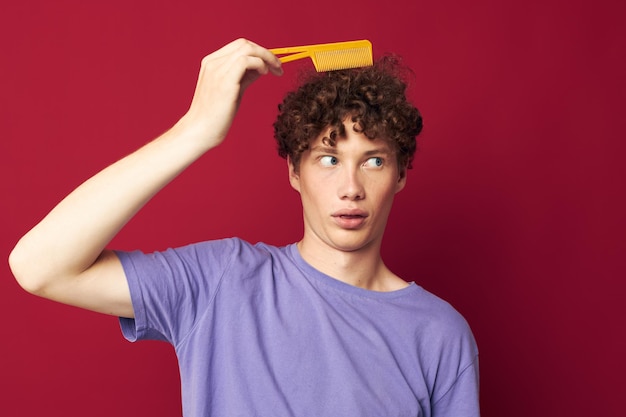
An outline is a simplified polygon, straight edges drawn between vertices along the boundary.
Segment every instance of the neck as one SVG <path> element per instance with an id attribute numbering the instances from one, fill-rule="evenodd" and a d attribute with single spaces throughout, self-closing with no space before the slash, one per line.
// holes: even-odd
<path id="1" fill-rule="evenodd" d="M 305 238 L 297 244 L 300 254 L 304 260 L 319 271 L 336 279 L 351 285 L 374 291 L 391 291 L 405 288 L 408 284 L 389 270 L 384 263 L 380 254 L 380 243 L 353 251 L 344 251 L 325 245 L 316 244 Z"/>

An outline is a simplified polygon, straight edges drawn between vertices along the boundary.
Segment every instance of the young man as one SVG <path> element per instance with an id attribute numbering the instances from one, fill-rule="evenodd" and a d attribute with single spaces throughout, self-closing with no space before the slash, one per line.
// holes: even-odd
<path id="1" fill-rule="evenodd" d="M 317 76 L 285 98 L 274 128 L 280 155 L 288 159 L 290 184 L 301 194 L 305 232 L 300 242 L 281 248 L 260 243 L 253 245 L 236 238 L 204 242 L 152 254 L 113 252 L 104 248 L 116 233 L 152 196 L 200 156 L 223 141 L 246 87 L 265 73 L 283 74 L 279 60 L 267 50 L 247 40 L 237 40 L 204 58 L 190 109 L 170 131 L 83 183 L 22 238 L 9 258 L 16 279 L 28 291 L 60 302 L 118 316 L 127 339 L 162 339 L 173 344 L 180 363 L 184 416 L 478 416 L 478 354 L 472 334 L 463 318 L 450 305 L 392 273 L 381 260 L 380 245 L 394 195 L 404 187 L 422 120 L 417 110 L 405 100 L 405 84 L 383 65 L 365 69 L 339 71 Z"/>

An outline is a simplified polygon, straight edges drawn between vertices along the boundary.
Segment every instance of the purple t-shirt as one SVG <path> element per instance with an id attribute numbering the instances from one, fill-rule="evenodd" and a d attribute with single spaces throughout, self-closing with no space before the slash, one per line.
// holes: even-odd
<path id="1" fill-rule="evenodd" d="M 316 270 L 302 259 L 295 244 L 279 248 L 260 243 L 255 245 L 234 238 L 195 244 L 152 254 L 118 252 L 130 286 L 135 320 L 121 318 L 122 331 L 128 340 L 155 339 L 169 341 L 176 349 L 182 384 L 183 412 L 186 417 L 215 416 L 378 416 L 451 416 L 455 417 L 478 416 L 478 353 L 473 336 L 465 320 L 450 305 L 413 283 L 406 288 L 390 292 L 376 292 L 348 285 Z"/>

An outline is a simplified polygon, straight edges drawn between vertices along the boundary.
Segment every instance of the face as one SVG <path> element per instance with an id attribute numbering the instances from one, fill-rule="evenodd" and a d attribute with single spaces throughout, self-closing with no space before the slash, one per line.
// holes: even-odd
<path id="1" fill-rule="evenodd" d="M 371 140 L 360 133 L 354 132 L 352 122 L 346 122 L 346 137 L 337 138 L 333 147 L 324 144 L 322 140 L 328 132 L 323 133 L 311 143 L 310 149 L 303 153 L 297 170 L 290 162 L 290 180 L 292 187 L 300 193 L 302 201 L 304 217 L 304 233 L 303 244 L 313 248 L 320 247 L 350 252 L 371 249 L 379 250 L 387 220 L 395 194 L 404 187 L 406 180 L 405 170 L 398 167 L 395 154 L 387 143 L 380 139 Z"/>

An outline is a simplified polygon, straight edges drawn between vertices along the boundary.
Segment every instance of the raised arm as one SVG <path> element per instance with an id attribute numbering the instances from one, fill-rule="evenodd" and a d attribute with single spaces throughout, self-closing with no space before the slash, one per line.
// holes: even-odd
<path id="1" fill-rule="evenodd" d="M 63 303 L 118 316 L 133 317 L 133 311 L 125 275 L 117 256 L 104 248 L 115 235 L 149 199 L 199 157 L 222 142 L 229 129 L 243 94 L 247 87 L 259 77 L 269 72 L 278 75 L 282 74 L 281 64 L 271 52 L 247 40 L 239 39 L 214 52 L 203 59 L 194 96 L 188 111 L 168 132 L 100 172 L 82 184 L 57 205 L 47 216 L 21 239 L 10 254 L 9 261 L 12 271 L 20 285 L 31 293 Z"/>

